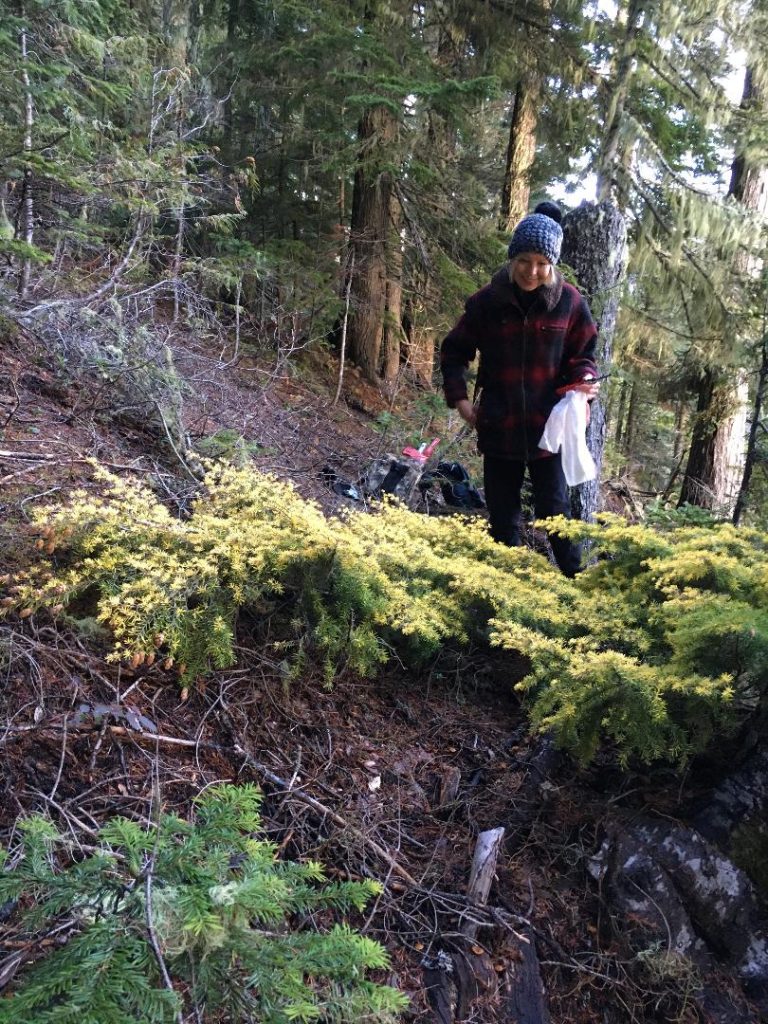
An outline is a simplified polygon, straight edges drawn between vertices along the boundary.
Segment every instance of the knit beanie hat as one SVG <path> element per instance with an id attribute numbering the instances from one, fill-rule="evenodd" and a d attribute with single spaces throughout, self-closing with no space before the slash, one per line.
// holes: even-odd
<path id="1" fill-rule="evenodd" d="M 528 215 L 521 220 L 515 229 L 508 247 L 508 258 L 512 259 L 521 253 L 534 252 L 543 255 L 550 263 L 555 264 L 559 261 L 563 237 L 563 232 L 558 219 L 562 216 L 556 204 L 545 201 L 538 205 L 533 213 Z"/>

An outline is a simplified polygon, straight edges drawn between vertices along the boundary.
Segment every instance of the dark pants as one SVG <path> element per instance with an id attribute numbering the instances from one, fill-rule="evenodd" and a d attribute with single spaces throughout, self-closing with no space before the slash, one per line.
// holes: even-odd
<path id="1" fill-rule="evenodd" d="M 541 519 L 560 514 L 570 517 L 570 504 L 567 486 L 562 469 L 560 454 L 526 462 L 519 460 L 509 460 L 486 455 L 484 459 L 484 479 L 485 497 L 490 519 L 491 534 L 495 540 L 509 546 L 520 545 L 521 491 L 527 464 L 533 491 L 535 517 Z M 556 562 L 565 576 L 572 577 L 579 571 L 581 559 L 581 547 L 562 537 L 552 533 L 548 534 Z"/>

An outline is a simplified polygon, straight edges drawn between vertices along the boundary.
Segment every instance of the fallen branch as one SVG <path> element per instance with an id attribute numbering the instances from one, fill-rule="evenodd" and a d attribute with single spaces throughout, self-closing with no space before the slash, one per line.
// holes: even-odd
<path id="1" fill-rule="evenodd" d="M 20 452 L 15 452 L 4 450 L 0 450 L 0 458 L 9 459 L 16 461 L 38 460 L 47 461 L 55 460 L 57 457 L 56 455 L 46 454 L 37 452 L 28 454 Z"/>
<path id="2" fill-rule="evenodd" d="M 5 484 L 14 479 L 28 474 L 38 469 L 47 463 L 42 461 L 33 463 L 17 471 L 0 478 L 0 485 Z"/>
<path id="3" fill-rule="evenodd" d="M 22 323 L 35 318 L 52 310 L 66 306 L 74 308 L 87 305 L 99 299 L 115 286 L 127 269 L 136 247 L 143 235 L 148 221 L 146 217 L 140 215 L 137 225 L 136 230 L 122 258 L 109 278 L 91 294 L 83 297 L 51 300 L 40 303 L 16 315 L 15 319 Z"/>

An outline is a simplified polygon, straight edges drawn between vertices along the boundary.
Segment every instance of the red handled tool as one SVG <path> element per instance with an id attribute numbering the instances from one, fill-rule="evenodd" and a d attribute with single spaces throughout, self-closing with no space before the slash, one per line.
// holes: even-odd
<path id="1" fill-rule="evenodd" d="M 402 450 L 402 454 L 414 459 L 419 462 L 425 462 L 433 453 L 440 442 L 440 438 L 434 438 L 429 445 L 423 444 L 417 449 L 409 446 Z"/>

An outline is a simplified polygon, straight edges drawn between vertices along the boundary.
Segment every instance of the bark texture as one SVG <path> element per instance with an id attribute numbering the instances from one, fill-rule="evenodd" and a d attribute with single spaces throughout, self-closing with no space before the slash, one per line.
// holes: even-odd
<path id="1" fill-rule="evenodd" d="M 402 213 L 397 195 L 391 194 L 390 199 L 388 262 L 386 281 L 385 312 L 382 341 L 381 368 L 381 376 L 384 382 L 391 383 L 397 378 L 400 365 L 400 354 L 403 337 L 402 316 L 403 274 L 403 249 L 400 235 L 402 219 Z"/>
<path id="2" fill-rule="evenodd" d="M 701 379 L 698 391 L 696 412 L 693 422 L 693 430 L 685 473 L 678 505 L 690 504 L 713 509 L 717 504 L 713 483 L 713 477 L 718 420 L 717 411 L 715 407 L 715 396 L 720 384 L 714 370 L 707 369 Z"/>
<path id="3" fill-rule="evenodd" d="M 562 261 L 573 269 L 578 283 L 585 293 L 599 330 L 597 361 L 603 372 L 610 370 L 619 299 L 619 287 L 625 269 L 626 224 L 618 207 L 609 201 L 598 203 L 584 203 L 565 217 L 563 224 L 564 235 Z M 598 470 L 595 480 L 582 484 L 572 492 L 572 512 L 575 517 L 589 521 L 600 506 L 599 485 L 606 431 L 605 415 L 600 400 L 592 403 L 592 415 L 587 434 L 587 443 Z"/>
<path id="4" fill-rule="evenodd" d="M 652 821 L 636 821 L 631 826 L 614 828 L 588 866 L 606 897 L 615 934 L 626 944 L 640 970 L 687 991 L 699 1019 L 718 1024 L 759 1024 L 768 1008 L 768 948 L 765 917 L 748 877 L 695 830 Z M 742 992 L 729 989 L 726 978 L 738 978 Z"/>
<path id="5" fill-rule="evenodd" d="M 758 448 L 758 435 L 761 425 L 763 413 L 766 389 L 768 385 L 768 334 L 764 334 L 760 343 L 761 359 L 751 413 L 751 419 L 744 462 L 744 467 L 732 518 L 735 525 L 739 524 L 746 508 L 753 471 L 757 460 Z"/>
<path id="6" fill-rule="evenodd" d="M 387 295 L 387 246 L 389 233 L 392 185 L 391 173 L 386 169 L 388 151 L 397 136 L 397 122 L 391 110 L 382 105 L 366 109 L 361 119 L 358 130 L 360 146 L 358 164 L 354 179 L 351 231 L 351 243 L 355 256 L 355 274 L 352 287 L 352 314 L 350 319 L 348 343 L 350 355 L 368 380 L 378 382 Z"/>
<path id="7" fill-rule="evenodd" d="M 748 391 L 744 374 L 722 374 L 708 367 L 702 378 L 697 401 L 697 411 L 679 504 L 688 503 L 712 509 L 729 516 L 733 515 L 738 498 L 739 486 L 745 471 L 747 441 Z M 729 194 L 749 210 L 763 216 L 768 212 L 768 167 L 750 162 L 744 154 L 738 154 L 733 162 Z M 765 98 L 754 82 L 752 70 L 747 68 L 741 107 L 765 106 Z M 737 259 L 734 269 L 739 278 L 760 273 L 760 266 L 746 255 Z"/>
<path id="8" fill-rule="evenodd" d="M 515 89 L 511 118 L 502 195 L 500 229 L 508 233 L 512 232 L 519 221 L 527 213 L 530 194 L 531 172 L 535 155 L 538 114 L 542 85 L 540 76 L 533 71 L 522 76 Z"/>

